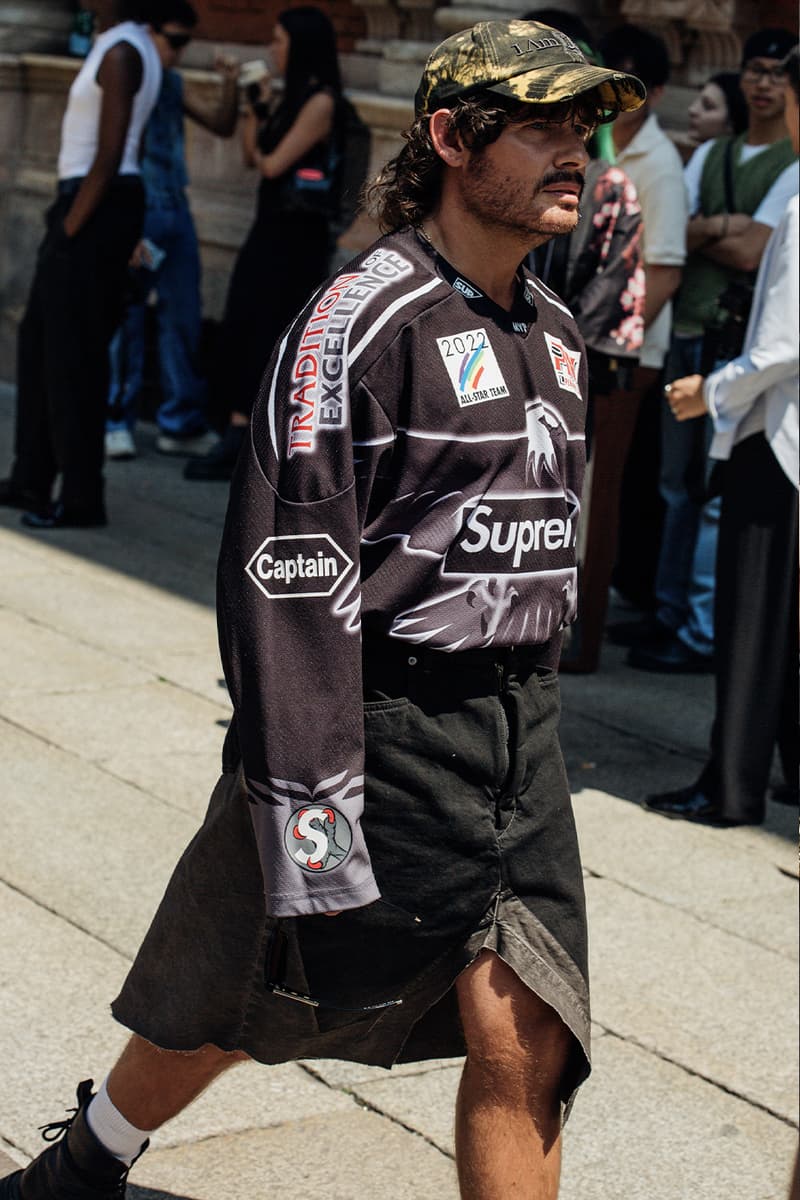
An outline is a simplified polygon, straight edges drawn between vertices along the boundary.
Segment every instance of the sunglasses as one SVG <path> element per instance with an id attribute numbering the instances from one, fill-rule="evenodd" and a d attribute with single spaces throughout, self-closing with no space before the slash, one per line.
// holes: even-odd
<path id="1" fill-rule="evenodd" d="M 173 50 L 177 51 L 183 48 L 189 44 L 191 40 L 191 35 L 184 33 L 170 33 L 159 29 L 159 33 Z"/>

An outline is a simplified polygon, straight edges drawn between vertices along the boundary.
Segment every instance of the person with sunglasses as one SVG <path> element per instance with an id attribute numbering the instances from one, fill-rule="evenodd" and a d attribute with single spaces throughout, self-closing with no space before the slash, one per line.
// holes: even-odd
<path id="1" fill-rule="evenodd" d="M 206 104 L 185 95 L 182 76 L 176 68 L 197 24 L 197 13 L 188 0 L 160 0 L 151 35 L 163 67 L 162 88 L 145 133 L 142 169 L 146 200 L 143 236 L 132 257 L 132 297 L 111 348 L 111 381 L 105 441 L 107 459 L 129 459 L 135 456 L 134 428 L 144 379 L 146 294 L 154 289 L 157 296 L 156 319 L 161 399 L 156 415 L 158 430 L 156 448 L 160 453 L 187 457 L 203 453 L 217 440 L 208 430 L 206 415 L 206 386 L 196 367 L 201 328 L 200 257 L 196 231 L 186 195 L 187 175 L 184 141 L 184 117 L 188 117 L 217 136 L 230 137 L 236 128 L 238 113 L 238 63 L 224 56 L 214 62 L 222 82 L 217 100 Z"/>
<path id="2" fill-rule="evenodd" d="M 14 460 L 10 477 L 0 482 L 0 504 L 23 509 L 22 523 L 33 530 L 106 525 L 103 472 L 104 424 L 108 382 L 108 347 L 122 314 L 128 262 L 141 233 L 145 199 L 139 163 L 142 134 L 158 96 L 163 69 L 148 30 L 149 6 L 139 0 L 86 0 L 85 5 L 95 16 L 98 35 L 71 87 L 61 130 L 56 201 L 46 215 L 47 233 L 39 248 L 33 282 L 18 335 L 17 403 Z M 51 494 L 58 475 L 61 479 L 59 497 L 54 501 Z"/>

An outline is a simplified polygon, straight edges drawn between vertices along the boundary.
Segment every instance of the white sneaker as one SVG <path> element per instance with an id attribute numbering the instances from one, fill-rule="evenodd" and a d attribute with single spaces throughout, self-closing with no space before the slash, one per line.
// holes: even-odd
<path id="1" fill-rule="evenodd" d="M 197 457 L 205 455 L 212 446 L 216 445 L 219 439 L 218 435 L 210 430 L 200 434 L 187 437 L 181 437 L 160 433 L 156 440 L 156 448 L 158 452 L 167 455 L 190 457 Z"/>
<path id="2" fill-rule="evenodd" d="M 131 432 L 126 428 L 121 428 L 107 431 L 105 435 L 105 455 L 107 459 L 116 460 L 127 460 L 135 458 L 137 453 L 136 446 Z"/>

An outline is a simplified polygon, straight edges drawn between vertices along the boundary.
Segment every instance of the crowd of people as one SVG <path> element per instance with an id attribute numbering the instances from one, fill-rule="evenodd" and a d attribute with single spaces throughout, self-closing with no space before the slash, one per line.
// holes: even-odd
<path id="1" fill-rule="evenodd" d="M 186 0 L 123 12 L 114 0 L 94 0 L 99 33 L 71 91 L 62 131 L 58 189 L 21 330 L 15 465 L 0 494 L 33 530 L 104 525 L 103 453 L 132 455 L 144 289 L 157 291 L 162 383 L 158 449 L 185 456 L 188 480 L 233 480 L 217 575 L 220 648 L 234 712 L 207 816 L 176 869 L 112 1011 L 132 1036 L 97 1093 L 83 1080 L 73 1118 L 50 1127 L 63 1134 L 26 1168 L 0 1181 L 0 1200 L 112 1200 L 152 1134 L 235 1062 L 335 1057 L 380 1065 L 467 1054 L 456 1110 L 456 1162 L 464 1200 L 513 1195 L 556 1200 L 562 1125 L 590 1066 L 587 948 L 582 871 L 558 733 L 558 671 L 596 669 L 610 579 L 644 614 L 610 630 L 641 671 L 716 671 L 717 703 L 709 763 L 695 784 L 646 800 L 653 813 L 721 826 L 761 822 L 776 744 L 786 776 L 783 798 L 797 800 L 798 39 L 783 29 L 758 30 L 745 41 L 738 79 L 716 74 L 693 102 L 688 124 L 697 145 L 686 163 L 657 118 L 671 66 L 661 38 L 628 24 L 599 38 L 555 8 L 476 25 L 447 39 L 427 58 L 403 148 L 370 185 L 369 200 L 384 235 L 329 279 L 332 165 L 341 126 L 341 83 L 331 22 L 308 6 L 279 14 L 270 51 L 275 77 L 251 82 L 240 123 L 245 159 L 260 175 L 256 218 L 231 275 L 215 379 L 230 395 L 228 427 L 210 439 L 197 355 L 197 240 L 186 203 L 182 117 L 230 136 L 241 101 L 237 64 L 222 60 L 219 106 L 203 111 L 186 102 L 176 64 L 196 21 Z M 146 282 L 124 315 L 131 265 Z M 174 311 L 189 280 L 194 296 L 178 319 Z"/>
<path id="2" fill-rule="evenodd" d="M 205 106 L 186 97 L 178 64 L 198 20 L 189 0 L 91 0 L 98 34 L 71 91 L 62 129 L 58 184 L 19 336 L 15 454 L 10 478 L 0 481 L 0 504 L 22 508 L 25 525 L 38 529 L 105 525 L 103 460 L 131 458 L 144 381 L 146 300 L 154 295 L 160 390 L 156 450 L 184 458 L 187 480 L 229 480 L 237 463 L 263 373 L 282 332 L 327 273 L 332 241 L 331 159 L 341 150 L 342 89 L 334 29 L 326 15 L 311 5 L 282 11 L 274 27 L 267 66 L 242 90 L 238 62 L 220 58 L 218 100 Z M 590 382 L 586 418 L 588 463 L 577 546 L 580 602 L 561 651 L 562 672 L 596 671 L 604 635 L 628 648 L 628 663 L 639 670 L 669 673 L 727 670 L 731 661 L 729 587 L 719 590 L 718 545 L 724 474 L 718 461 L 720 422 L 713 406 L 678 420 L 666 398 L 674 381 L 711 373 L 740 358 L 751 310 L 755 277 L 771 237 L 798 191 L 798 158 L 788 132 L 787 61 L 796 37 L 783 29 L 758 30 L 743 45 L 741 70 L 712 74 L 687 109 L 687 137 L 679 148 L 660 126 L 657 113 L 671 72 L 667 47 L 658 35 L 630 24 L 612 29 L 596 42 L 580 18 L 549 7 L 525 15 L 570 37 L 590 62 L 634 75 L 646 85 L 645 103 L 595 130 L 582 183 L 582 220 L 570 236 L 554 237 L 527 255 L 529 269 L 569 305 L 583 336 Z M 188 201 L 183 129 L 186 117 L 223 138 L 240 131 L 244 161 L 260 175 L 255 219 L 233 267 L 212 365 L 205 379 L 198 366 L 201 320 L 199 248 Z M 605 628 L 611 582 L 640 615 Z M 779 737 L 787 782 L 777 794 L 796 799 L 796 756 Z M 763 813 L 766 781 L 746 807 L 750 816 Z M 209 428 L 210 408 L 229 414 L 221 434 Z M 660 810 L 679 815 L 680 803 L 655 801 Z M 781 315 L 790 329 L 791 289 Z M 775 692 L 779 668 L 762 685 Z M 783 472 L 797 485 L 789 455 Z"/>

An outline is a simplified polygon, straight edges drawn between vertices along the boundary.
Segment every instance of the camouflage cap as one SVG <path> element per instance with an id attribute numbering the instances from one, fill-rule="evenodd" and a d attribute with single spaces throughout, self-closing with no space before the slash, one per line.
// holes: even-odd
<path id="1" fill-rule="evenodd" d="M 429 55 L 415 99 L 415 113 L 418 118 L 448 105 L 458 97 L 473 90 L 484 89 L 528 103 L 544 104 L 568 101 L 595 88 L 603 108 L 614 112 L 635 110 L 645 101 L 646 90 L 642 82 L 634 76 L 592 65 L 568 36 L 548 26 L 532 21 L 513 20 L 481 22 L 446 39 Z"/>

